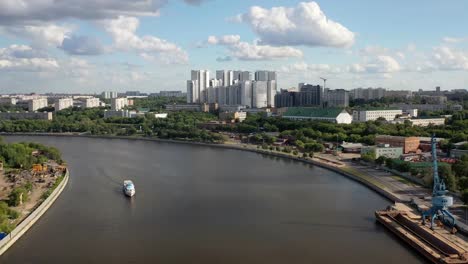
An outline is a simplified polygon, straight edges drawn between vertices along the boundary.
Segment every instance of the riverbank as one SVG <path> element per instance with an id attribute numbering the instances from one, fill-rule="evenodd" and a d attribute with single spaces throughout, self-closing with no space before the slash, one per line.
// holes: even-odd
<path id="1" fill-rule="evenodd" d="M 206 146 L 253 152 L 268 155 L 289 159 L 310 164 L 328 169 L 345 176 L 362 184 L 377 193 L 391 202 L 410 202 L 406 200 L 403 200 L 395 195 L 387 188 L 367 175 L 364 174 L 345 166 L 340 166 L 336 162 L 319 157 L 309 158 L 303 158 L 291 154 L 255 148 L 255 145 L 239 144 L 226 144 L 208 143 L 178 140 L 152 138 L 125 136 L 116 136 L 96 135 L 69 133 L 3 133 L 0 135 L 23 136 L 49 136 L 72 137 L 102 138 L 109 139 L 139 140 L 172 143 L 186 144 Z"/>
<path id="2" fill-rule="evenodd" d="M 0 240 L 0 256 L 7 250 L 31 228 L 35 222 L 37 222 L 40 218 L 50 207 L 55 201 L 62 192 L 66 185 L 68 181 L 69 177 L 69 172 L 67 168 L 61 181 L 45 200 L 30 214 L 18 225 L 17 225 L 13 231 L 9 233 L 6 237 Z"/>

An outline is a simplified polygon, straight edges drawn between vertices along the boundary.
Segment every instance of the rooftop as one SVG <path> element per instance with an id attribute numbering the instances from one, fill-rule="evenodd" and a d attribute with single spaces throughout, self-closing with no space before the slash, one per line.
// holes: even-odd
<path id="1" fill-rule="evenodd" d="M 332 118 L 336 118 L 341 112 L 346 111 L 342 108 L 326 108 L 304 107 L 291 107 L 282 115 L 285 116 L 292 116 L 311 117 Z"/>

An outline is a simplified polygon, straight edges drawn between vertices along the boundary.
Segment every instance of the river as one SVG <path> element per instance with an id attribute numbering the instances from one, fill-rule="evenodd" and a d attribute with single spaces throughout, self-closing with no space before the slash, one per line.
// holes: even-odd
<path id="1" fill-rule="evenodd" d="M 55 203 L 37 223 L 0 258 L 0 263 L 196 263 L 206 264 L 241 263 L 295 264 L 300 263 L 424 263 L 423 259 L 381 226 L 375 222 L 373 211 L 387 207 L 389 202 L 365 187 L 334 172 L 295 161 L 242 151 L 181 144 L 114 139 L 50 137 L 15 137 L 5 137 L 6 141 L 35 141 L 60 148 L 69 166 L 71 175 L 68 185 Z M 137 195 L 130 199 L 123 195 L 121 185 L 125 179 L 134 180 Z"/>

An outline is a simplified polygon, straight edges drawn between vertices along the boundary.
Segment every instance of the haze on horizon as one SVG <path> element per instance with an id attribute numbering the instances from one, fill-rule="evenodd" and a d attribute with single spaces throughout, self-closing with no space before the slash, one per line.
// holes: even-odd
<path id="1" fill-rule="evenodd" d="M 213 72 L 219 69 L 239 69 L 253 71 L 261 69 L 278 71 L 278 88 L 296 87 L 298 82 L 321 83 L 319 76 L 328 77 L 327 86 L 332 88 L 381 87 L 392 89 L 434 89 L 435 85 L 447 89 L 466 89 L 468 81 L 468 33 L 464 27 L 468 24 L 468 17 L 464 13 L 468 8 L 468 1 L 388 1 L 340 1 L 336 0 L 307 2 L 281 0 L 277 1 L 259 0 L 254 1 L 188 0 L 137 0 L 133 1 L 113 0 L 2 0 L 0 4 L 0 93 L 49 92 L 100 92 L 104 90 L 154 92 L 162 90 L 184 90 L 191 69 L 208 69 Z"/>

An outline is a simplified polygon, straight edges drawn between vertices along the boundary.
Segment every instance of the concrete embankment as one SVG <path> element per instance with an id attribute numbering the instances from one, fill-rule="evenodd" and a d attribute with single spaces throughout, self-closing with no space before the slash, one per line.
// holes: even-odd
<path id="1" fill-rule="evenodd" d="M 26 218 L 6 237 L 0 240 L 0 256 L 17 241 L 21 236 L 25 234 L 25 232 L 29 230 L 33 225 L 50 207 L 55 201 L 61 193 L 65 187 L 68 181 L 69 177 L 69 171 L 67 170 L 61 182 L 49 196 Z"/>

